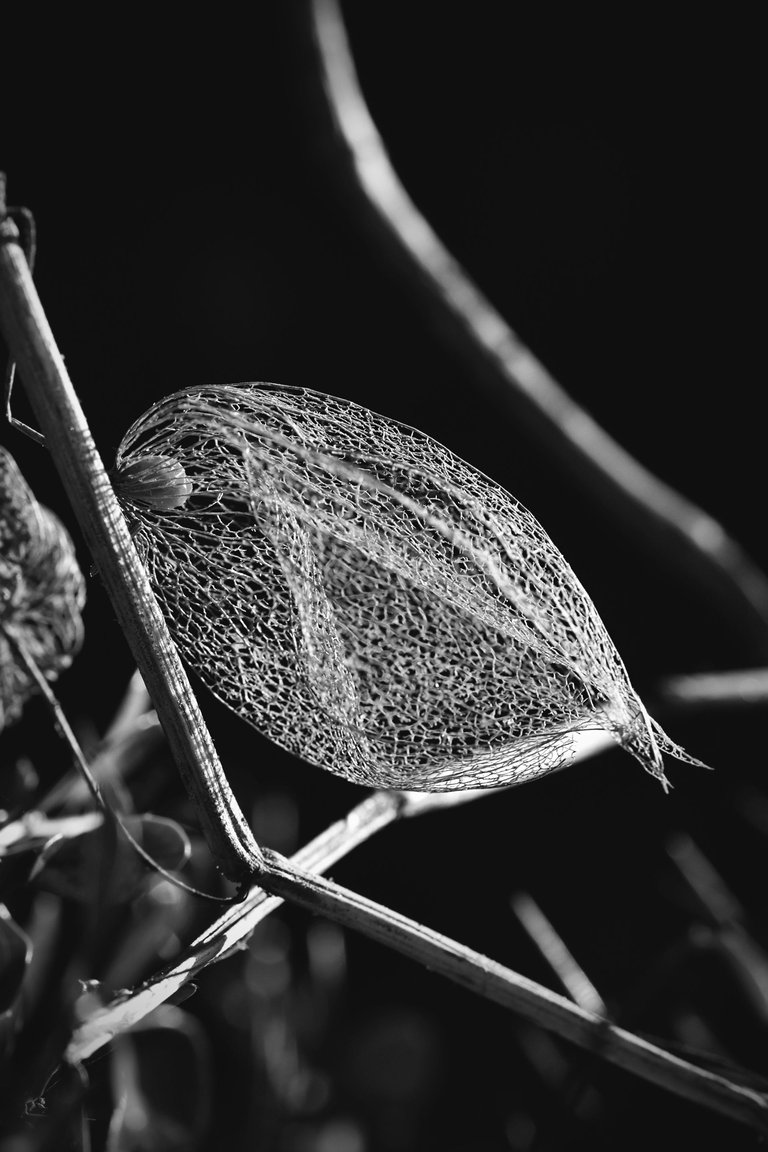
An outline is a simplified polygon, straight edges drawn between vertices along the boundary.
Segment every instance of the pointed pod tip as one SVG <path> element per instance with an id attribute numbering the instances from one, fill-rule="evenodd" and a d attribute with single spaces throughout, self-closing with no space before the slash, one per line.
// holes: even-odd
<path id="1" fill-rule="evenodd" d="M 647 772 L 659 781 L 667 795 L 673 787 L 665 774 L 664 756 L 668 756 L 682 762 L 712 770 L 710 766 L 687 753 L 684 749 L 669 738 L 657 721 L 650 717 L 638 700 L 639 709 L 631 724 L 622 728 L 617 734 L 617 738 L 622 747 L 639 761 Z"/>

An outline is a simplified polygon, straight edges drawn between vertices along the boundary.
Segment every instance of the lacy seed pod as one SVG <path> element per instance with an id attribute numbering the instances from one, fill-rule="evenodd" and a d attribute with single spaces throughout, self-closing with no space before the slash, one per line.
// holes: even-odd
<path id="1" fill-rule="evenodd" d="M 71 537 L 53 512 L 38 503 L 9 453 L 0 447 L 0 728 L 18 718 L 24 703 L 37 689 L 28 669 L 18 660 L 16 645 L 21 645 L 43 674 L 51 680 L 68 667 L 83 642 L 82 611 L 85 600 L 85 583 L 77 563 Z"/>
<path id="2" fill-rule="evenodd" d="M 282 747 L 315 764 L 362 784 L 417 790 L 450 790 L 522 782 L 568 763 L 576 732 L 605 728 L 655 776 L 665 783 L 662 753 L 699 764 L 668 738 L 644 708 L 590 598 L 536 519 L 504 490 L 426 435 L 355 404 L 313 391 L 264 383 L 188 388 L 160 401 L 133 425 L 120 446 L 114 475 L 117 492 L 132 523 L 136 543 L 183 657 L 218 698 Z"/>

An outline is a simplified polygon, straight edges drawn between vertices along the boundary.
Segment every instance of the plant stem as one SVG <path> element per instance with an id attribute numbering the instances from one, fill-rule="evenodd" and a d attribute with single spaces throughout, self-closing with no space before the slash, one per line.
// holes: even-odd
<path id="1" fill-rule="evenodd" d="M 120 1032 L 133 1025 L 176 993 L 209 965 L 224 959 L 237 947 L 242 947 L 256 926 L 283 903 L 282 897 L 268 895 L 264 888 L 256 883 L 242 902 L 221 914 L 173 964 L 153 976 L 134 992 L 119 997 L 87 1018 L 73 1035 L 68 1054 L 70 1060 L 84 1060 Z M 451 808 L 508 789 L 504 787 L 495 789 L 480 789 L 449 793 L 429 793 L 376 791 L 351 810 L 345 818 L 336 821 L 296 853 L 292 859 L 298 867 L 322 873 L 357 846 L 395 821 Z M 613 738 L 606 732 L 582 732 L 575 739 L 574 762 L 584 760 L 615 745 Z"/>
<path id="2" fill-rule="evenodd" d="M 360 932 L 438 972 L 454 982 L 667 1091 L 764 1132 L 768 1132 L 768 1099 L 759 1093 L 679 1058 L 662 1048 L 610 1023 L 604 1016 L 579 1008 L 563 997 L 472 950 L 401 915 L 317 876 L 350 850 L 397 819 L 423 810 L 410 805 L 410 794 L 376 792 L 287 861 L 271 851 L 264 852 L 268 871 L 261 876 L 266 889 L 254 888 L 244 903 L 225 912 L 178 961 L 126 998 L 118 999 L 84 1021 L 73 1035 L 66 1056 L 72 1062 L 83 1061 L 181 989 L 210 964 L 227 956 L 285 899 Z"/>
<path id="3" fill-rule="evenodd" d="M 152 698 L 180 774 L 195 805 L 206 840 L 222 872 L 232 881 L 244 885 L 262 864 L 261 852 L 228 784 L 176 650 L 141 563 L 41 305 L 18 240 L 18 230 L 8 218 L 0 223 L 0 327 L 21 375 L 38 422 L 126 638 Z"/>
<path id="4" fill-rule="evenodd" d="M 284 903 L 281 897 L 268 894 L 262 887 L 254 886 L 243 902 L 227 910 L 170 966 L 151 978 L 129 996 L 124 995 L 88 1017 L 74 1032 L 66 1056 L 72 1062 L 84 1061 L 126 1029 L 136 1024 L 194 979 L 209 965 L 223 959 L 239 946 L 243 945 L 259 923 Z M 299 866 L 317 872 L 324 872 L 356 846 L 397 819 L 407 805 L 407 798 L 401 793 L 377 791 L 365 799 L 344 818 L 331 825 L 296 854 L 294 859 Z"/>
<path id="5" fill-rule="evenodd" d="M 321 877 L 304 871 L 270 850 L 264 850 L 268 869 L 262 880 L 269 891 L 357 931 L 409 957 L 466 988 L 643 1079 L 692 1102 L 768 1133 L 768 1097 L 762 1094 L 695 1065 L 590 1012 L 483 955 L 396 912 Z"/>

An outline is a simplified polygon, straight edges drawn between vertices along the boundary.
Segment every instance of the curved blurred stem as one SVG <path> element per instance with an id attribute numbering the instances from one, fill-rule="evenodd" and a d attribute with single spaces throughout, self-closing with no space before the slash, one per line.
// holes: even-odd
<path id="1" fill-rule="evenodd" d="M 19 242 L 18 230 L 10 219 L 3 219 L 0 203 L 0 327 L 19 370 L 37 420 L 136 661 L 152 697 L 182 779 L 196 807 L 207 842 L 224 875 L 243 886 L 262 864 L 261 852 L 230 789 L 182 665 L 139 558 L 37 294 Z"/>
<path id="2" fill-rule="evenodd" d="M 324 121 L 319 128 L 328 138 L 327 157 L 352 210 L 373 241 L 377 243 L 419 305 L 433 315 L 478 382 L 556 456 L 566 462 L 577 479 L 650 551 L 657 562 L 677 566 L 690 581 L 705 585 L 717 598 L 722 612 L 740 627 L 744 641 L 756 660 L 768 658 L 768 579 L 713 518 L 654 476 L 606 434 L 590 415 L 574 402 L 473 283 L 408 196 L 390 162 L 359 85 L 338 0 L 315 0 L 300 9 L 314 43 L 314 63 L 324 96 L 315 101 Z"/>
<path id="3" fill-rule="evenodd" d="M 659 685 L 662 703 L 686 709 L 708 709 L 712 707 L 745 707 L 768 704 L 768 668 L 763 667 L 668 677 Z"/>
<path id="4" fill-rule="evenodd" d="M 578 963 L 565 942 L 531 896 L 525 892 L 519 892 L 510 899 L 512 911 L 551 969 L 564 989 L 575 1003 L 584 1010 L 603 1017 L 608 1016 L 608 1009 L 602 997 L 585 972 Z"/>

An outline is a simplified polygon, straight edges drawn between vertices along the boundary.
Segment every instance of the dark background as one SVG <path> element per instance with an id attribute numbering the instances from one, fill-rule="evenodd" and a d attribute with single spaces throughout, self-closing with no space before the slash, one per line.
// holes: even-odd
<path id="1" fill-rule="evenodd" d="M 261 379 L 331 391 L 425 430 L 502 483 L 537 515 L 590 591 L 641 693 L 651 695 L 664 674 L 739 666 L 753 658 L 746 641 L 703 592 L 675 577 L 642 538 L 621 531 L 563 467 L 491 403 L 383 262 L 334 186 L 318 137 L 303 3 L 263 4 L 241 21 L 211 13 L 164 28 L 148 22 L 45 25 L 14 38 L 15 65 L 5 85 L 0 163 L 9 176 L 9 200 L 33 208 L 39 227 L 38 289 L 106 463 L 132 420 L 160 397 L 185 385 Z M 518 6 L 369 3 L 344 6 L 364 93 L 405 187 L 470 275 L 576 400 L 644 464 L 717 517 L 762 567 L 768 567 L 761 494 L 765 432 L 756 373 L 764 366 L 757 290 L 764 265 L 762 139 L 754 27 L 644 16 L 531 15 Z M 613 1007 L 638 996 L 651 960 L 687 937 L 693 917 L 664 853 L 669 833 L 687 827 L 757 916 L 766 842 L 738 813 L 747 789 L 761 788 L 765 752 L 760 713 L 660 716 L 673 737 L 718 769 L 712 774 L 673 764 L 669 798 L 619 750 L 551 779 L 383 834 L 333 870 L 337 878 L 545 982 L 551 979 L 509 914 L 508 897 L 519 888 L 534 893 Z M 359 1118 L 373 1149 L 493 1149 L 519 1146 L 511 1120 L 536 1094 L 510 1017 L 363 941 L 348 940 L 348 985 L 332 1029 L 333 1109 Z M 351 806 L 363 791 L 282 756 L 200 692 L 223 758 L 245 807 L 278 792 L 297 805 L 301 842 Z M 97 579 L 90 580 L 86 647 L 60 689 L 71 716 L 103 730 L 132 668 Z M 640 1147 L 661 1119 L 752 1146 L 755 1137 L 596 1066 L 606 1113 L 590 1137 Z M 375 1117 L 391 1088 L 363 1090 L 349 1068 L 363 1061 L 361 1036 L 378 1038 L 366 1083 L 416 1050 L 416 1127 L 388 1144 Z M 43 452 L 6 428 L 2 434 L 40 498 L 74 523 Z M 238 1132 L 237 1092 L 247 1092 L 234 1067 L 217 1116 Z M 670 1037 L 678 1003 L 636 1025 Z M 698 1009 L 706 1015 L 726 985 L 704 980 Z M 578 1127 L 553 1137 L 552 1147 L 580 1147 Z M 734 1041 L 729 1053 L 755 1066 L 753 1051 Z"/>

